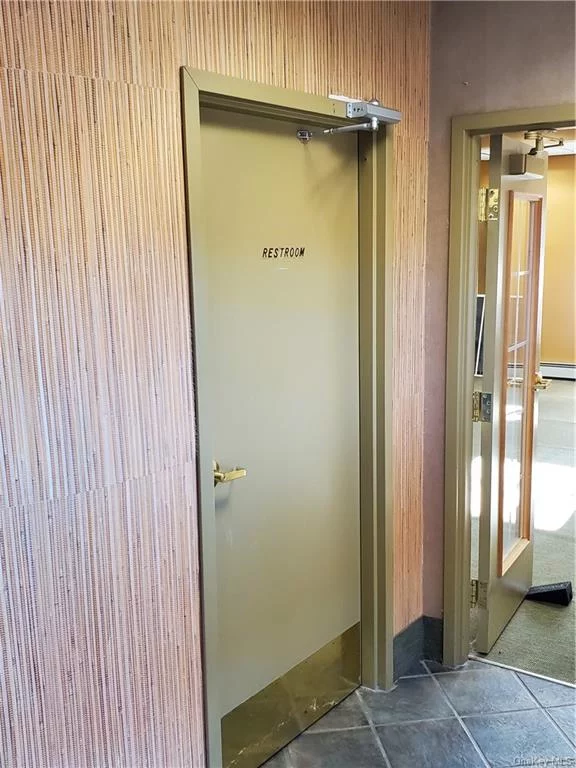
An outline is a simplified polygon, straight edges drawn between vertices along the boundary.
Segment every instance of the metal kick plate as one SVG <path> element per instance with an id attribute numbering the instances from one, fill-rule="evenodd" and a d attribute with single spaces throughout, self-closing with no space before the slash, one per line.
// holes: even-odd
<path id="1" fill-rule="evenodd" d="M 222 718 L 223 768 L 257 768 L 354 690 L 360 684 L 360 627 L 359 622 Z"/>

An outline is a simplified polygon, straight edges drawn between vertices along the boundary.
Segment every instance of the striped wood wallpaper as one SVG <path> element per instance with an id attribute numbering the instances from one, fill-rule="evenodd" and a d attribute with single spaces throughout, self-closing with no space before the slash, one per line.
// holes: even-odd
<path id="1" fill-rule="evenodd" d="M 395 285 L 396 602 L 397 632 L 421 614 L 424 237 L 428 120 L 428 6 L 422 3 L 339 2 L 5 2 L 0 5 L 0 439 L 4 459 L 0 467 L 0 765 L 22 768 L 176 768 L 203 765 L 194 472 L 194 424 L 177 68 L 183 64 L 319 93 L 337 92 L 380 100 L 405 112 L 398 139 L 398 250 L 394 267 Z"/>

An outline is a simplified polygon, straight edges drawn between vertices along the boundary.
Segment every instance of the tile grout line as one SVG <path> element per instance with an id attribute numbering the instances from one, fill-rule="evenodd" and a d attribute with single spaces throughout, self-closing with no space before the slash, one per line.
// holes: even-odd
<path id="1" fill-rule="evenodd" d="M 425 662 L 423 662 L 430 675 L 430 676 L 446 701 L 448 705 L 453 712 L 457 720 L 467 736 L 486 768 L 490 768 L 490 764 L 488 760 L 473 737 L 470 731 L 458 713 L 440 684 L 428 667 Z"/>
<path id="2" fill-rule="evenodd" d="M 568 707 L 576 707 L 576 698 L 573 702 L 566 704 L 562 704 L 556 705 L 558 704 L 547 706 L 542 706 L 543 709 L 550 710 L 560 709 Z"/>
<path id="3" fill-rule="evenodd" d="M 552 717 L 544 706 L 540 703 L 535 695 L 521 678 L 518 673 L 514 673 L 521 685 L 527 690 L 529 694 L 537 703 L 540 710 L 544 712 L 545 716 L 553 725 L 556 730 L 562 737 L 564 741 L 568 743 L 573 750 L 576 750 L 575 746 L 561 728 Z"/>
<path id="4" fill-rule="evenodd" d="M 406 675 L 404 675 L 398 678 L 398 682 L 399 681 L 406 679 L 413 679 L 424 678 L 428 676 L 427 672 L 422 674 Z"/>
<path id="5" fill-rule="evenodd" d="M 375 739 L 377 746 L 383 757 L 385 762 L 386 768 L 392 768 L 392 766 L 385 749 L 380 739 L 377 731 L 367 708 L 358 689 L 355 692 L 359 705 L 363 713 L 366 718 L 373 736 Z"/>
<path id="6" fill-rule="evenodd" d="M 454 720 L 454 715 L 449 715 L 449 716 L 433 718 L 427 718 L 416 720 L 403 720 L 395 722 L 383 723 L 377 723 L 377 727 L 388 728 L 386 727 L 409 725 L 415 725 L 427 723 L 441 722 L 447 720 Z"/>
<path id="7" fill-rule="evenodd" d="M 307 730 L 303 733 L 311 735 L 323 733 L 331 733 L 343 731 L 349 731 L 365 729 L 369 728 L 369 722 L 365 725 L 357 726 L 346 726 L 338 728 L 334 727 L 330 727 L 323 729 Z"/>
<path id="8" fill-rule="evenodd" d="M 461 719 L 465 718 L 488 717 L 525 712 L 532 712 L 542 707 L 538 705 L 533 707 L 522 709 L 505 710 L 493 712 L 462 714 L 463 715 L 457 714 L 456 716 Z M 385 727 L 389 725 L 418 724 L 428 722 L 435 722 L 448 719 L 453 719 L 453 715 L 445 717 L 429 718 L 418 720 L 406 720 L 390 723 L 377 723 L 378 727 Z"/>
<path id="9" fill-rule="evenodd" d="M 560 680 L 526 670 L 518 668 L 488 659 L 476 656 L 472 654 L 468 658 L 469 660 L 492 667 L 500 668 L 512 671 L 518 674 L 525 674 L 529 676 L 566 687 L 576 691 L 576 685 L 563 680 Z"/>
<path id="10" fill-rule="evenodd" d="M 471 669 L 456 669 L 447 671 L 439 672 L 430 672 L 434 676 L 442 676 L 451 675 L 456 673 L 469 674 L 473 672 L 477 672 L 478 671 L 482 673 L 484 671 L 473 668 Z"/>
<path id="11" fill-rule="evenodd" d="M 497 717 L 501 715 L 516 714 L 524 712 L 533 712 L 538 709 L 543 708 L 539 705 L 535 705 L 534 707 L 508 710 L 502 710 L 487 712 L 478 712 L 459 715 L 459 717 L 467 719 L 472 719 L 480 717 L 484 717 L 488 718 L 493 717 Z"/>

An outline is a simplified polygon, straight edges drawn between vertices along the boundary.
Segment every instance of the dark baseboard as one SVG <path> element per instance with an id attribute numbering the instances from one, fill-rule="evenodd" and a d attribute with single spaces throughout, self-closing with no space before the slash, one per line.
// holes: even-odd
<path id="1" fill-rule="evenodd" d="M 443 634 L 443 623 L 441 619 L 427 616 L 422 616 L 407 627 L 394 638 L 393 650 L 394 658 L 394 679 L 396 680 L 400 677 L 407 674 L 417 666 L 417 662 L 423 659 L 442 661 Z"/>
<path id="2" fill-rule="evenodd" d="M 423 616 L 424 628 L 424 639 L 423 658 L 429 660 L 433 660 L 441 663 L 443 659 L 443 620 L 435 617 Z"/>

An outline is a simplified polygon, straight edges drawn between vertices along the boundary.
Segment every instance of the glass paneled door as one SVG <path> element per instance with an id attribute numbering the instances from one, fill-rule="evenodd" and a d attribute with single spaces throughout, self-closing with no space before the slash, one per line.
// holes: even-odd
<path id="1" fill-rule="evenodd" d="M 534 397 L 538 311 L 538 297 L 542 216 L 542 197 L 510 189 L 508 193 L 508 230 L 504 284 L 504 316 L 503 320 L 504 352 L 500 415 L 501 426 L 499 468 L 498 561 L 498 575 L 502 576 L 511 566 L 528 544 L 531 537 L 531 485 L 534 426 Z"/>
<path id="2" fill-rule="evenodd" d="M 534 434 L 537 423 L 535 393 L 543 384 L 538 374 L 540 321 L 541 269 L 546 187 L 547 157 L 541 157 L 541 174 L 510 174 L 510 156 L 528 153 L 532 146 L 501 135 L 493 135 L 490 140 L 489 188 L 492 199 L 498 200 L 498 213 L 487 218 L 486 231 L 484 353 L 482 387 L 485 398 L 492 399 L 491 418 L 481 424 L 481 489 L 478 576 L 478 630 L 475 650 L 487 654 L 532 585 L 533 554 L 532 539 L 532 469 Z"/>

